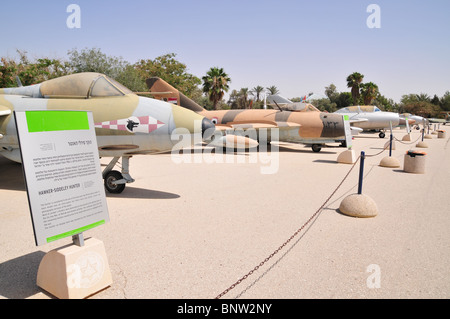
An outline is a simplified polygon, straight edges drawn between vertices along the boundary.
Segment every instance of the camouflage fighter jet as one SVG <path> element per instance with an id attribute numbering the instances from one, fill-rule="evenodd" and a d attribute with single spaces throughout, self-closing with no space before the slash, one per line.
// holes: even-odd
<path id="1" fill-rule="evenodd" d="M 333 143 L 338 142 L 345 146 L 346 137 L 350 136 L 349 140 L 351 141 L 351 133 L 349 129 L 346 133 L 344 126 L 344 116 L 336 114 L 323 113 L 314 108 L 313 112 L 308 108 L 300 110 L 291 111 L 279 109 L 257 109 L 227 110 L 207 111 L 199 105 L 185 96 L 172 86 L 160 78 L 153 77 L 146 81 L 148 87 L 154 98 L 175 103 L 210 119 L 215 125 L 219 129 L 224 126 L 233 129 L 254 129 L 257 133 L 259 142 L 261 142 L 260 129 L 267 129 L 267 142 L 270 142 L 270 129 L 274 128 L 279 129 L 279 141 L 305 144 L 311 146 L 314 152 L 319 152 L 326 143 Z"/>
<path id="2" fill-rule="evenodd" d="M 191 137 L 202 135 L 199 139 L 208 138 L 207 134 L 214 128 L 214 124 L 203 116 L 181 107 L 168 103 L 145 97 L 139 97 L 121 84 L 102 74 L 96 73 L 79 73 L 46 81 L 36 85 L 13 88 L 0 89 L 0 155 L 17 162 L 21 162 L 21 158 L 14 118 L 14 111 L 51 110 L 79 110 L 92 112 L 95 124 L 95 128 L 100 157 L 112 157 L 111 161 L 103 171 L 103 175 L 105 187 L 110 193 L 121 193 L 124 189 L 126 183 L 135 182 L 129 173 L 129 160 L 131 156 L 142 154 L 152 154 L 170 151 L 177 141 L 171 139 L 172 132 L 179 127 L 189 131 Z M 113 169 L 116 164 L 122 156 L 122 173 Z"/>

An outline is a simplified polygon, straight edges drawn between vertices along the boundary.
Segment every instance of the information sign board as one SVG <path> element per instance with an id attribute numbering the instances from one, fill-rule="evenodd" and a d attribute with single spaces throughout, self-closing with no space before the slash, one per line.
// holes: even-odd
<path id="1" fill-rule="evenodd" d="M 109 222 L 109 218 L 102 176 L 92 113 L 83 111 L 14 111 L 30 208 L 36 245 L 42 245 L 56 240 L 75 235 Z"/>

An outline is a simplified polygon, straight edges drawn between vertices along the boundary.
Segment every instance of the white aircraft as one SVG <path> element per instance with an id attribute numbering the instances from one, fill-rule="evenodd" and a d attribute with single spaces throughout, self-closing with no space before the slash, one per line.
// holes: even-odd
<path id="1" fill-rule="evenodd" d="M 407 117 L 409 120 L 413 120 L 415 121 L 414 124 L 416 125 L 416 129 L 419 130 L 421 125 L 425 126 L 430 124 L 430 122 L 428 119 L 421 116 L 413 115 L 409 113 L 402 113 L 404 114 L 400 114 L 400 125 L 406 125 L 406 123 L 405 121 Z"/>
<path id="2" fill-rule="evenodd" d="M 381 111 L 377 106 L 369 105 L 363 106 L 351 106 L 339 109 L 335 113 L 349 116 L 350 123 L 352 127 L 360 128 L 365 131 L 370 131 L 372 130 L 379 131 L 379 137 L 384 139 L 385 135 L 385 130 L 390 128 L 390 126 L 395 127 L 401 124 L 401 118 L 398 113 L 388 112 Z M 416 121 L 412 119 L 408 119 L 409 126 Z"/>

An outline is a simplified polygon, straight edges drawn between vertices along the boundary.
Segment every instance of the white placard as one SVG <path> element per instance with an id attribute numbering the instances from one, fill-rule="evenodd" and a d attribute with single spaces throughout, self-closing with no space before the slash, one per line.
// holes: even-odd
<path id="1" fill-rule="evenodd" d="M 77 111 L 14 111 L 29 202 L 36 245 L 42 245 L 60 239 L 81 233 L 87 230 L 109 222 L 109 218 L 95 133 L 93 117 L 91 112 Z"/>

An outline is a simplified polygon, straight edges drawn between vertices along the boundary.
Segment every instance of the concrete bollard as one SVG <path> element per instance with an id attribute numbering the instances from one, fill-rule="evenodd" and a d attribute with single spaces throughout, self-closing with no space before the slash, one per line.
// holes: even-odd
<path id="1" fill-rule="evenodd" d="M 428 148 L 428 144 L 427 143 L 423 141 L 419 141 L 416 145 L 416 147 L 421 148 Z"/>
<path id="2" fill-rule="evenodd" d="M 363 174 L 364 170 L 365 152 L 362 150 L 361 155 L 360 169 L 358 187 L 358 193 L 347 196 L 341 203 L 339 209 L 340 212 L 348 216 L 365 218 L 370 217 L 375 217 L 378 213 L 378 209 L 376 203 L 368 195 L 362 194 Z"/>
<path id="3" fill-rule="evenodd" d="M 411 141 L 411 134 L 410 133 L 406 134 L 404 137 L 403 135 L 402 141 Z"/>
<path id="4" fill-rule="evenodd" d="M 355 153 L 354 150 L 346 150 L 339 154 L 337 161 L 339 163 L 348 164 L 352 164 L 356 162 L 357 158 Z"/>
<path id="5" fill-rule="evenodd" d="M 368 196 L 364 194 L 351 194 L 344 199 L 341 203 L 339 209 L 340 212 L 346 215 L 354 217 L 366 218 L 373 217 L 377 216 L 378 212 L 378 208 L 376 204 L 373 199 Z"/>
<path id="6" fill-rule="evenodd" d="M 383 167 L 394 168 L 400 167 L 400 163 L 397 158 L 389 156 L 388 157 L 384 157 L 380 162 L 379 166 Z"/>
<path id="7" fill-rule="evenodd" d="M 426 153 L 422 152 L 414 151 L 409 151 L 405 154 L 404 159 L 404 171 L 410 173 L 420 174 L 424 174 L 425 173 Z"/>

